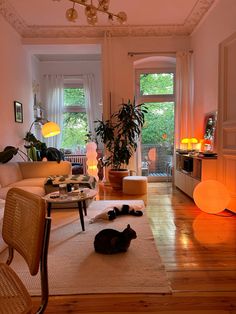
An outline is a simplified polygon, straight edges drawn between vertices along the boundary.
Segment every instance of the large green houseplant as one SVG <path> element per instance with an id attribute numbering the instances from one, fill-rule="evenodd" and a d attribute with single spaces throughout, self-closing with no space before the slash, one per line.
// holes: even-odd
<path id="1" fill-rule="evenodd" d="M 142 104 L 135 104 L 135 99 L 132 103 L 129 99 L 128 102 L 120 104 L 119 110 L 111 115 L 110 119 L 103 121 L 99 120 L 95 121 L 95 129 L 96 137 L 99 138 L 104 145 L 108 154 L 104 161 L 104 166 L 111 166 L 108 173 L 110 182 L 113 188 L 117 189 L 121 189 L 122 177 L 129 174 L 127 167 L 129 164 L 130 159 L 136 151 L 142 128 L 145 121 L 145 113 L 147 113 L 147 108 Z M 120 182 L 113 184 L 113 179 L 118 176 L 120 177 Z"/>

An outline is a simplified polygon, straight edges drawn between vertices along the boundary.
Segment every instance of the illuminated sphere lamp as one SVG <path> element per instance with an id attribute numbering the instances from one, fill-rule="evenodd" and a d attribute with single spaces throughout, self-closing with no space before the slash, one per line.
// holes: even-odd
<path id="1" fill-rule="evenodd" d="M 200 182 L 194 189 L 193 197 L 194 201 L 198 208 L 207 213 L 214 214 L 216 214 L 223 211 L 227 206 L 229 204 L 230 198 L 229 192 L 223 184 L 215 180 L 208 180 Z"/>
<path id="2" fill-rule="evenodd" d="M 47 138 L 50 137 L 57 135 L 60 133 L 60 129 L 59 125 L 54 122 L 50 121 L 42 125 L 41 134 L 42 132 L 43 137 Z"/>

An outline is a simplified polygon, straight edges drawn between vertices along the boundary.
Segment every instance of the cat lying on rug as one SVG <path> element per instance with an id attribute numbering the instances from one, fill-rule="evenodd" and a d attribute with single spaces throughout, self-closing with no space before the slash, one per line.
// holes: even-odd
<path id="1" fill-rule="evenodd" d="M 91 219 L 90 219 L 89 223 L 92 223 L 96 221 L 101 219 L 110 220 L 114 220 L 117 216 L 122 215 L 143 216 L 143 212 L 139 209 L 141 209 L 141 206 L 134 205 L 130 205 L 124 204 L 125 205 L 116 206 L 111 209 L 105 211 L 97 215 Z"/>
<path id="2" fill-rule="evenodd" d="M 130 245 L 131 240 L 137 238 L 136 232 L 131 228 L 129 224 L 128 223 L 127 228 L 126 228 L 121 232 L 114 229 L 104 229 L 99 232 L 95 237 L 94 244 L 94 248 L 97 253 L 108 254 L 113 254 L 117 253 L 126 252 Z"/>

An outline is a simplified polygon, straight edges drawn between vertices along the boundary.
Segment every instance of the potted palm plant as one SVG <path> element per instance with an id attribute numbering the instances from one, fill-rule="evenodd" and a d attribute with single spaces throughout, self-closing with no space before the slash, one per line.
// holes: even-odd
<path id="1" fill-rule="evenodd" d="M 114 189 L 122 189 L 122 178 L 130 173 L 127 167 L 129 164 L 130 159 L 136 151 L 142 128 L 145 121 L 145 113 L 147 113 L 147 108 L 142 104 L 135 104 L 135 99 L 132 103 L 129 99 L 128 102 L 121 104 L 119 110 L 111 115 L 110 119 L 103 121 L 99 120 L 95 121 L 95 132 L 97 139 L 99 138 L 104 145 L 108 154 L 104 161 L 104 166 L 110 166 L 108 173 L 109 180 L 111 185 Z"/>

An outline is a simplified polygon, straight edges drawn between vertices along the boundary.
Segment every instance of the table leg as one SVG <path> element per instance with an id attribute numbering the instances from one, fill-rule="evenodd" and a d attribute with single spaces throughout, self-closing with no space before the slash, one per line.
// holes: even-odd
<path id="1" fill-rule="evenodd" d="M 78 202 L 78 207 L 80 218 L 82 229 L 84 231 L 85 231 L 84 220 L 83 214 L 83 210 L 81 201 Z"/>
<path id="2" fill-rule="evenodd" d="M 51 213 L 51 208 L 52 204 L 50 203 L 46 204 L 48 205 L 47 208 L 47 216 L 50 217 Z"/>
<path id="3" fill-rule="evenodd" d="M 84 213 L 85 216 L 87 216 L 87 213 L 86 202 L 84 199 L 82 202 Z"/>

